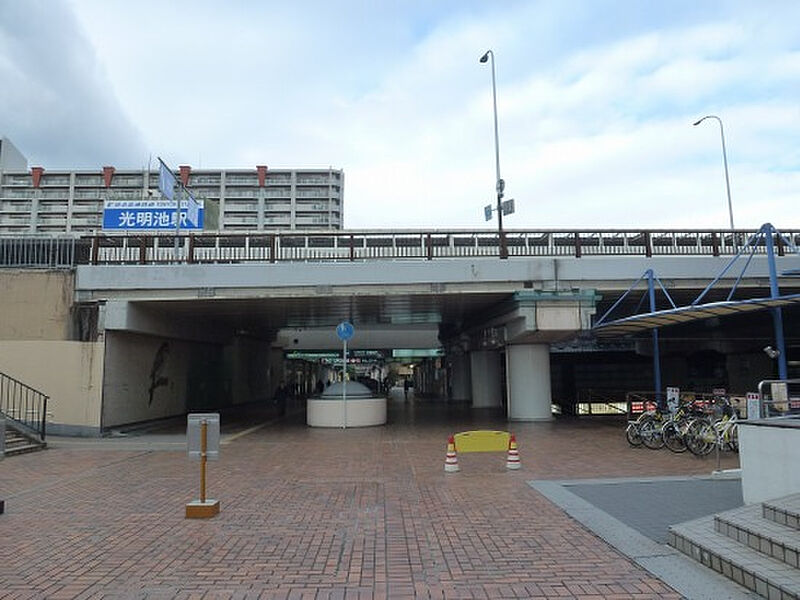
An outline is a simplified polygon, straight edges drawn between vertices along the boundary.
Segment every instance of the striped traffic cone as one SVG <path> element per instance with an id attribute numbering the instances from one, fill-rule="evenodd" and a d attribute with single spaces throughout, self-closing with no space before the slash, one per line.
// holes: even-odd
<path id="1" fill-rule="evenodd" d="M 445 472 L 458 472 L 460 469 L 457 458 L 455 446 L 454 436 L 452 434 L 448 440 L 446 455 L 445 466 Z"/>
<path id="2" fill-rule="evenodd" d="M 521 463 L 516 441 L 514 434 L 511 434 L 509 442 L 508 452 L 507 457 L 506 468 L 512 470 L 521 469 Z"/>

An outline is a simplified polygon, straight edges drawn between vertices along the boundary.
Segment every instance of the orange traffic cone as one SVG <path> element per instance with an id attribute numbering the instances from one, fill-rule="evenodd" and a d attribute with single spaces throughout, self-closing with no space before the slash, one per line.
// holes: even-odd
<path id="1" fill-rule="evenodd" d="M 506 466 L 507 469 L 514 470 L 521 468 L 521 463 L 516 441 L 514 433 L 510 435 L 509 445 Z"/>
<path id="2" fill-rule="evenodd" d="M 445 466 L 445 472 L 458 472 L 460 469 L 457 458 L 455 446 L 454 436 L 452 434 L 448 440 L 446 455 Z"/>

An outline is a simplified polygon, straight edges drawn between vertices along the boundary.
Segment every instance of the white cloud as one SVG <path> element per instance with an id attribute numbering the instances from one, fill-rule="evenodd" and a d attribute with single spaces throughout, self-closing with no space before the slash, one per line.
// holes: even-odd
<path id="1" fill-rule="evenodd" d="M 725 123 L 736 224 L 756 226 L 765 221 L 797 223 L 800 211 L 794 198 L 800 162 L 799 56 L 792 31 L 800 10 L 791 3 L 772 3 L 765 11 L 745 3 L 677 4 L 668 9 L 623 2 L 523 2 L 492 5 L 458 2 L 357 5 L 246 3 L 219 4 L 206 2 L 137 3 L 73 0 L 73 7 L 97 54 L 83 54 L 92 84 L 72 73 L 73 86 L 94 90 L 108 73 L 108 99 L 120 98 L 115 115 L 130 115 L 151 150 L 174 162 L 213 167 L 272 166 L 332 166 L 345 168 L 345 220 L 348 227 L 484 227 L 483 206 L 494 202 L 494 149 L 490 71 L 476 60 L 488 46 L 496 51 L 502 175 L 518 212 L 504 223 L 509 227 L 726 227 L 728 220 L 719 135 L 714 121 L 695 128 L 690 124 L 704 114 L 718 114 Z M 124 167 L 138 159 L 136 144 L 115 153 L 95 141 L 102 133 L 93 127 L 85 132 L 95 143 L 97 164 L 120 159 Z M 62 98 L 65 89 L 45 85 L 43 95 L 32 86 L 21 93 Z M 16 77 L 12 68 L 0 61 L 0 72 Z M 45 141 L 34 151 L 46 155 Z"/>
<path id="2" fill-rule="evenodd" d="M 123 112 L 90 45 L 80 32 L 74 17 L 61 2 L 32 1 L 23 3 L 7 1 L 0 3 L 0 133 L 10 137 L 27 156 L 30 163 L 56 167 L 83 166 L 100 155 L 108 163 L 144 153 L 138 131 Z"/>

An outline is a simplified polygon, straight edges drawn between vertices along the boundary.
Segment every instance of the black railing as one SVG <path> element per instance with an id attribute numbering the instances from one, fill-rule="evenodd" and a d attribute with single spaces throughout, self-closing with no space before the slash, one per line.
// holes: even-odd
<path id="1" fill-rule="evenodd" d="M 51 236 L 38 236 L 0 237 L 0 266 L 7 266 L 29 268 L 72 268 L 76 263 L 76 250 L 80 245 L 75 237 Z M 88 259 L 88 252 L 85 253 Z"/>
<path id="2" fill-rule="evenodd" d="M 274 231 L 230 233 L 212 232 L 173 234 L 102 234 L 70 237 L 62 235 L 49 238 L 40 235 L 0 237 L 0 267 L 70 268 L 78 265 L 274 263 L 279 262 L 338 262 L 380 260 L 419 260 L 492 258 L 501 255 L 498 233 L 492 230 L 344 230 L 322 231 L 282 230 Z M 663 230 L 509 230 L 504 232 L 505 246 L 510 258 L 527 257 L 655 256 L 734 256 L 757 231 Z M 791 244 L 790 252 L 800 245 L 800 230 L 785 231 L 777 246 L 778 256 L 786 252 L 786 243 Z M 766 254 L 766 248 L 761 244 L 753 249 L 758 254 Z"/>
<path id="3" fill-rule="evenodd" d="M 46 435 L 46 428 L 47 406 L 49 396 L 7 375 L 0 373 L 0 411 L 8 420 L 12 421 L 29 434 L 36 436 L 44 443 Z"/>
<path id="4" fill-rule="evenodd" d="M 81 238 L 80 264 L 123 264 L 174 264 L 309 262 L 338 262 L 380 260 L 424 260 L 499 257 L 500 247 L 497 232 L 484 230 L 372 230 L 296 231 L 185 234 L 176 238 L 172 235 L 100 235 Z M 734 256 L 756 231 L 742 230 L 735 232 L 699 230 L 628 230 L 534 231 L 513 230 L 504 232 L 508 257 L 671 256 Z M 794 244 L 800 243 L 800 231 L 782 232 Z M 766 251 L 762 246 L 755 251 L 763 255 Z M 778 255 L 784 254 L 780 245 Z"/>

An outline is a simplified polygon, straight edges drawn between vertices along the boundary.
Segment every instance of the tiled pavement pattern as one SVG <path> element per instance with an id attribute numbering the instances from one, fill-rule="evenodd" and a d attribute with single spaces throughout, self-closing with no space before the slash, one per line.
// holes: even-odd
<path id="1" fill-rule="evenodd" d="M 50 440 L 51 449 L 0 461 L 0 496 L 6 500 L 6 515 L 0 515 L 0 598 L 585 598 L 680 598 L 678 594 L 598 538 L 526 484 L 528 480 L 692 474 L 706 474 L 716 466 L 714 460 L 628 447 L 621 422 L 565 421 L 543 424 L 511 424 L 519 445 L 523 469 L 507 472 L 501 454 L 459 455 L 461 473 L 443 473 L 447 435 L 461 430 L 509 428 L 503 419 L 454 407 L 416 401 L 392 403 L 389 426 L 368 429 L 324 430 L 306 428 L 301 417 L 268 425 L 231 440 L 224 435 L 220 462 L 209 463 L 209 495 L 221 501 L 221 514 L 210 521 L 184 519 L 184 504 L 197 496 L 198 467 L 172 439 L 160 445 L 157 436 L 88 441 Z M 736 457 L 724 457 L 722 468 L 737 467 Z M 267 417 L 253 413 L 251 426 Z"/>

